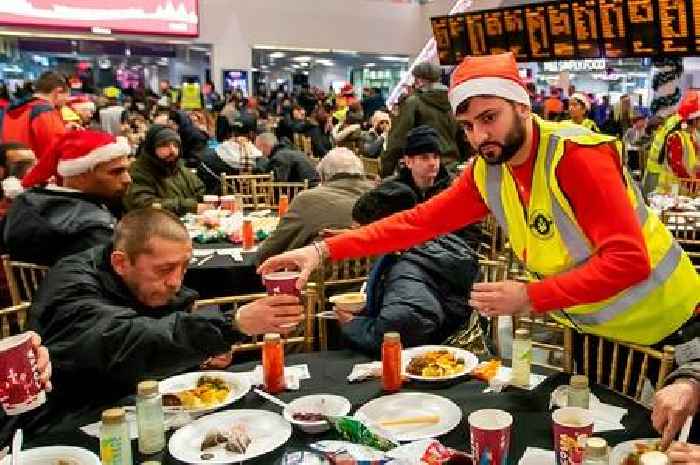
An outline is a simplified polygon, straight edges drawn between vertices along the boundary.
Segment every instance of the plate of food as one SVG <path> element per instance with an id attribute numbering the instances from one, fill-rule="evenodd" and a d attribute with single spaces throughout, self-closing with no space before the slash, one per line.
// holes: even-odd
<path id="1" fill-rule="evenodd" d="M 61 446 L 49 446 L 23 450 L 20 456 L 22 465 L 100 465 L 100 460 L 98 456 L 92 452 L 79 447 Z M 0 461 L 0 465 L 11 465 L 11 455 L 8 455 Z"/>
<path id="2" fill-rule="evenodd" d="M 411 379 L 422 381 L 446 381 L 466 375 L 478 365 L 478 358 L 472 353 L 462 349 L 446 346 L 422 346 L 404 350 L 402 355 L 406 376 Z"/>
<path id="3" fill-rule="evenodd" d="M 195 464 L 229 464 L 251 459 L 272 451 L 286 443 L 292 432 L 292 426 L 278 414 L 262 410 L 230 410 L 206 415 L 176 431 L 170 439 L 168 447 L 172 456 L 181 462 Z"/>
<path id="4" fill-rule="evenodd" d="M 248 374 L 219 371 L 208 371 L 188 373 L 168 378 L 160 382 L 159 389 L 163 397 L 163 403 L 166 411 L 184 411 L 192 413 L 207 412 L 228 405 L 241 398 L 250 390 L 251 386 Z"/>
<path id="5" fill-rule="evenodd" d="M 370 401 L 357 410 L 355 417 L 362 421 L 366 421 L 370 428 L 376 428 L 390 433 L 393 439 L 400 441 L 412 441 L 437 437 L 447 433 L 459 425 L 462 417 L 462 411 L 454 402 L 444 397 L 433 394 L 416 392 L 405 392 L 384 396 Z"/>
<path id="6" fill-rule="evenodd" d="M 640 439 L 628 441 L 619 444 L 613 448 L 610 454 L 610 465 L 640 465 L 640 457 L 646 453 L 659 451 L 660 439 L 656 438 L 654 439 Z"/>

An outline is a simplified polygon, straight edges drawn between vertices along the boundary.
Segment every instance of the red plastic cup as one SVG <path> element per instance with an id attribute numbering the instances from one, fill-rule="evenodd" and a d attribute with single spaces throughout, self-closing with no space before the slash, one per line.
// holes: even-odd
<path id="1" fill-rule="evenodd" d="M 219 204 L 219 196 L 217 195 L 204 195 L 203 198 L 203 203 L 207 205 L 209 208 L 214 209 L 218 208 Z"/>
<path id="2" fill-rule="evenodd" d="M 483 409 L 471 413 L 468 418 L 471 440 L 471 449 L 474 459 L 474 463 L 489 465 L 500 465 L 508 462 L 513 418 L 508 412 L 496 409 Z"/>
<path id="3" fill-rule="evenodd" d="M 585 448 L 585 440 L 593 434 L 593 418 L 588 410 L 577 407 L 565 407 L 552 412 L 554 442 L 555 454 L 556 452 L 557 465 L 580 465 L 583 461 L 583 456 Z"/>
<path id="4" fill-rule="evenodd" d="M 296 283 L 299 277 L 300 273 L 295 271 L 281 271 L 279 272 L 274 272 L 263 276 L 263 279 L 268 295 L 276 295 L 285 294 L 300 297 L 300 292 L 296 287 Z"/>
<path id="5" fill-rule="evenodd" d="M 220 197 L 220 204 L 222 209 L 230 211 L 231 213 L 235 213 L 238 209 L 237 200 L 235 195 L 226 195 Z"/>
<path id="6" fill-rule="evenodd" d="M 36 358 L 31 341 L 31 336 L 28 332 L 0 340 L 0 402 L 7 415 L 17 415 L 31 410 L 43 404 L 46 399 L 45 393 L 40 384 Z"/>

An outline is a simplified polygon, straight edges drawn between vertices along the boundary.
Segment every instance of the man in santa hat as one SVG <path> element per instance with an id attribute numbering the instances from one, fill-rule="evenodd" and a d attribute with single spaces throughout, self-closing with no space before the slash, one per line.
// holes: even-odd
<path id="1" fill-rule="evenodd" d="M 125 138 L 116 138 L 104 132 L 85 130 L 66 133 L 46 156 L 53 160 L 52 164 L 39 165 L 44 172 L 40 176 L 44 181 L 57 174 L 63 177 L 63 186 L 35 187 L 18 196 L 13 202 L 0 229 L 2 248 L 14 259 L 47 265 L 51 265 L 63 257 L 111 241 L 113 228 L 117 220 L 110 209 L 116 211 L 131 181 L 128 171 L 128 156 L 130 148 Z"/>
<path id="2" fill-rule="evenodd" d="M 71 97 L 68 101 L 67 105 L 74 113 L 78 115 L 80 126 L 85 129 L 91 128 L 93 121 L 93 117 L 96 110 L 95 104 L 87 95 L 81 95 L 79 96 Z"/>
<path id="3" fill-rule="evenodd" d="M 700 278 L 686 255 L 653 212 L 645 204 L 622 164 L 620 147 L 616 139 L 569 124 L 546 122 L 532 113 L 529 98 L 512 53 L 498 55 L 466 58 L 454 71 L 449 92 L 450 103 L 467 138 L 479 155 L 448 190 L 417 207 L 361 228 L 266 260 L 258 269 L 263 274 L 286 267 L 302 269 L 298 286 L 327 258 L 334 260 L 383 254 L 407 248 L 484 219 L 490 212 L 498 221 L 517 256 L 535 280 L 527 284 L 514 281 L 474 284 L 469 303 L 485 315 L 548 314 L 559 322 L 583 332 L 643 345 L 678 344 L 697 332 L 694 315 L 700 298 Z"/>

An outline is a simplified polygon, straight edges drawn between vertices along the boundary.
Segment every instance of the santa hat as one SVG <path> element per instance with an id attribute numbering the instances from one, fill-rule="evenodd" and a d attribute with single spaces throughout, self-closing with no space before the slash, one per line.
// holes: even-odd
<path id="1" fill-rule="evenodd" d="M 452 75 L 448 96 L 454 112 L 463 101 L 475 96 L 497 96 L 515 102 L 530 106 L 530 100 L 525 83 L 521 80 L 514 54 L 510 53 L 466 58 L 457 66 Z"/>
<path id="2" fill-rule="evenodd" d="M 700 97 L 698 91 L 690 90 L 683 95 L 678 108 L 678 114 L 684 122 L 700 117 Z"/>
<path id="3" fill-rule="evenodd" d="M 591 103 L 589 99 L 585 94 L 581 93 L 573 93 L 570 98 L 578 101 L 585 107 L 586 111 L 590 111 L 591 105 Z"/>
<path id="4" fill-rule="evenodd" d="M 352 85 L 353 84 L 347 83 L 341 88 L 341 90 L 340 94 L 343 96 L 350 96 L 354 94 L 354 89 Z"/>
<path id="5" fill-rule="evenodd" d="M 68 106 L 75 110 L 84 110 L 95 111 L 95 104 L 87 96 L 81 95 L 83 96 L 79 96 L 71 97 L 68 101 Z"/>

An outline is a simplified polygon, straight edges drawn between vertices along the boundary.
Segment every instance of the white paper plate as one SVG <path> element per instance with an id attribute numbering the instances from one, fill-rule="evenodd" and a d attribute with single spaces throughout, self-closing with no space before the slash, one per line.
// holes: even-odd
<path id="1" fill-rule="evenodd" d="M 433 394 L 413 392 L 405 392 L 381 397 L 371 401 L 359 408 L 355 415 L 360 417 L 364 416 L 372 423 L 376 424 L 382 421 L 418 416 L 435 415 L 440 416 L 440 422 L 433 424 L 420 424 L 396 426 L 385 428 L 398 441 L 411 441 L 438 437 L 449 432 L 461 423 L 462 413 L 461 409 L 449 399 Z"/>
<path id="2" fill-rule="evenodd" d="M 613 448 L 610 454 L 610 465 L 622 465 L 625 458 L 631 453 L 635 451 L 635 444 L 641 443 L 648 444 L 654 444 L 660 442 L 660 438 L 653 439 L 649 438 L 639 439 L 624 442 L 617 445 Z"/>
<path id="3" fill-rule="evenodd" d="M 82 448 L 66 446 L 50 446 L 24 450 L 20 453 L 21 465 L 37 465 L 56 464 L 60 460 L 68 460 L 74 462 L 78 465 L 100 465 L 100 460 L 98 456 L 92 452 Z M 0 465 L 10 465 L 11 461 L 11 455 L 7 455 L 0 463 Z"/>
<path id="4" fill-rule="evenodd" d="M 262 410 L 230 410 L 207 415 L 187 425 L 175 432 L 170 439 L 168 447 L 171 454 L 174 458 L 182 462 L 194 464 L 228 464 L 251 459 L 272 451 L 286 443 L 292 432 L 292 426 L 278 414 Z M 212 430 L 229 429 L 236 424 L 245 425 L 251 439 L 251 443 L 245 454 L 236 454 L 225 450 L 223 446 L 209 449 L 204 452 L 201 451 L 201 444 L 207 433 Z M 214 454 L 214 458 L 207 460 L 201 460 L 202 453 L 209 453 Z"/>
<path id="5" fill-rule="evenodd" d="M 403 369 L 407 377 L 414 380 L 434 382 L 438 382 L 450 380 L 466 375 L 474 369 L 479 363 L 478 358 L 471 352 L 458 348 L 447 346 L 431 345 L 429 346 L 423 346 L 407 349 L 402 352 Z M 407 373 L 406 369 L 411 359 L 427 352 L 435 351 L 446 350 L 452 353 L 458 359 L 464 360 L 465 364 L 463 372 L 449 376 L 441 377 L 430 377 L 414 375 Z"/>
<path id="6" fill-rule="evenodd" d="M 191 413 L 209 412 L 228 405 L 243 397 L 250 391 L 251 387 L 249 376 L 244 373 L 235 373 L 223 371 L 203 371 L 183 374 L 162 380 L 159 384 L 159 390 L 162 394 L 178 392 L 196 387 L 198 381 L 201 376 L 206 376 L 222 378 L 230 385 L 231 389 L 227 398 L 221 404 L 217 404 L 213 406 L 196 409 L 183 409 L 180 407 L 163 407 L 167 411 L 185 411 Z"/>

